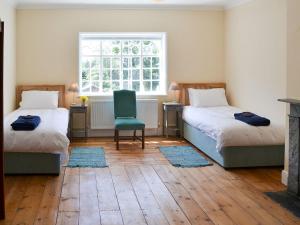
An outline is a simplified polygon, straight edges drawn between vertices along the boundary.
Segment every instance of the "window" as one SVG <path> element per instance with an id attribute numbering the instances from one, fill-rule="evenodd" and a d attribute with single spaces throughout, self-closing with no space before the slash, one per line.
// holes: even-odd
<path id="1" fill-rule="evenodd" d="M 111 95 L 113 91 L 123 89 L 134 90 L 141 95 L 161 95 L 166 94 L 166 33 L 80 33 L 79 38 L 79 50 L 80 72 L 79 76 L 80 86 L 80 93 L 84 95 Z"/>

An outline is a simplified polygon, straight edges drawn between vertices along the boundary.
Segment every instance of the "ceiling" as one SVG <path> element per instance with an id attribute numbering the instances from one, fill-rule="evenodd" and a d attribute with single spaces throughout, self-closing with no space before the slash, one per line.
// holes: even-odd
<path id="1" fill-rule="evenodd" d="M 171 7 L 177 8 L 183 7 L 188 8 L 186 7 L 193 8 L 191 7 L 200 8 L 228 8 L 245 2 L 250 0 L 15 0 L 18 8 L 33 8 L 64 7 L 86 7 L 90 6 L 113 7 L 117 6 L 120 7 L 158 7 L 156 8 Z"/>

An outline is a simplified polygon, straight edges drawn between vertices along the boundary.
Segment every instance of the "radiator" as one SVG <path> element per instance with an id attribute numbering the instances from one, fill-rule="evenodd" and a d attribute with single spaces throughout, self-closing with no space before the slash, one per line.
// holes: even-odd
<path id="1" fill-rule="evenodd" d="M 90 128 L 93 130 L 100 129 L 114 129 L 114 119 L 113 100 L 94 100 L 90 102 L 91 108 L 91 124 Z M 137 118 L 145 122 L 146 129 L 151 128 L 158 128 L 158 101 L 155 99 L 144 99 L 142 100 L 137 100 Z"/>

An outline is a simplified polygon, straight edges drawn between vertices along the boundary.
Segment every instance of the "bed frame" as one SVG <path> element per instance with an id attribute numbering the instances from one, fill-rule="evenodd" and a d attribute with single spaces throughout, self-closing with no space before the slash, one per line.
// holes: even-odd
<path id="1" fill-rule="evenodd" d="M 216 150 L 216 141 L 205 134 L 200 130 L 184 122 L 184 138 L 203 152 L 219 164 L 225 168 L 253 167 L 272 166 L 280 166 L 284 165 L 284 145 L 264 146 L 244 146 L 226 147 L 222 148 L 220 152 Z M 227 89 L 225 83 L 179 83 L 180 91 L 180 102 L 185 105 L 189 105 L 188 88 L 202 89 L 221 88 Z"/>
<path id="2" fill-rule="evenodd" d="M 23 152 L 4 152 L 4 171 L 6 175 L 34 174 L 44 174 L 59 175 L 60 171 L 61 163 L 60 154 L 52 153 L 35 153 L 27 152 L 29 153 Z M 21 95 L 23 91 L 33 90 L 52 91 L 59 91 L 59 99 L 58 103 L 59 107 L 65 107 L 65 85 L 19 85 L 16 89 L 16 105 L 18 109 L 21 99 Z"/>

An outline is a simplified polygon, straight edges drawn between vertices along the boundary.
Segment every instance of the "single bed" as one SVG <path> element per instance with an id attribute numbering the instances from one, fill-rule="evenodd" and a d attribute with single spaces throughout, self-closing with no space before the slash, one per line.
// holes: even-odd
<path id="1" fill-rule="evenodd" d="M 225 88 L 225 83 L 206 84 L 179 84 L 181 90 L 180 101 L 185 105 L 183 114 L 184 124 L 184 138 L 197 147 L 219 164 L 225 168 L 246 167 L 273 166 L 282 166 L 284 163 L 284 127 L 271 123 L 271 125 L 266 127 L 254 127 L 234 119 L 233 114 L 241 112 L 239 108 L 228 106 L 201 108 L 190 106 L 189 101 L 188 88 L 200 89 Z"/>
<path id="2" fill-rule="evenodd" d="M 69 118 L 69 114 L 68 110 L 64 108 L 65 104 L 65 85 L 23 85 L 17 87 L 16 94 L 16 104 L 18 108 L 21 98 L 22 91 L 36 90 L 43 91 L 58 91 L 58 108 L 52 109 L 23 109 L 19 108 L 6 116 L 4 120 L 4 166 L 5 174 L 52 174 L 56 175 L 60 174 L 61 165 L 68 157 L 68 152 L 69 140 L 67 136 Z M 41 119 L 40 125 L 33 131 L 13 131 L 10 124 L 17 119 L 21 115 L 38 115 Z"/>

